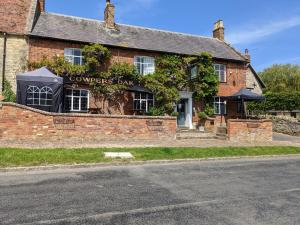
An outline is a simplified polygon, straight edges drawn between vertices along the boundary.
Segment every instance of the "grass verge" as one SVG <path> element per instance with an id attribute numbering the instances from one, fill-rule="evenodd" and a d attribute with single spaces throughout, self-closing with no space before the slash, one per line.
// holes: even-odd
<path id="1" fill-rule="evenodd" d="M 101 163 L 117 161 L 122 161 L 118 160 L 105 159 L 103 155 L 104 152 L 131 152 L 135 157 L 132 161 L 163 160 L 188 159 L 192 159 L 218 157 L 252 156 L 273 155 L 300 154 L 300 148 L 294 147 L 223 147 L 221 148 L 203 148 L 205 149 L 197 148 L 116 148 L 108 149 L 110 148 L 91 149 L 87 148 L 77 149 L 26 149 L 4 148 L 0 148 L 0 167 L 3 168 L 8 167 L 31 166 L 35 166 L 59 164 L 68 164 Z"/>

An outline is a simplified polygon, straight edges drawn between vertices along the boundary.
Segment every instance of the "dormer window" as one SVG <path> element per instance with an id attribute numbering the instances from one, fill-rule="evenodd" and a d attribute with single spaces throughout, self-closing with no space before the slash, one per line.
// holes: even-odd
<path id="1" fill-rule="evenodd" d="M 153 74 L 155 71 L 155 59 L 153 57 L 143 56 L 138 56 L 134 57 L 134 65 L 135 65 L 137 70 L 139 74 L 144 75 Z"/>
<path id="2" fill-rule="evenodd" d="M 219 77 L 219 81 L 222 83 L 223 83 L 227 82 L 226 71 L 226 65 L 222 64 L 214 64 L 214 67 L 216 75 Z"/>
<path id="3" fill-rule="evenodd" d="M 83 60 L 82 51 L 81 49 L 71 48 L 66 48 L 64 51 L 64 56 L 65 60 L 73 64 L 74 65 L 83 65 Z"/>

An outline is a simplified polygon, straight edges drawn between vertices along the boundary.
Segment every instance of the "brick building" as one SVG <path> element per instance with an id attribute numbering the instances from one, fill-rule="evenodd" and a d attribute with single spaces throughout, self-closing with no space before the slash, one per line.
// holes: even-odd
<path id="1" fill-rule="evenodd" d="M 112 62 L 127 62 L 135 65 L 142 76 L 155 71 L 155 57 L 164 53 L 187 55 L 192 55 L 202 52 L 208 52 L 212 54 L 215 64 L 216 73 L 220 79 L 219 93 L 214 99 L 215 110 L 216 116 L 224 114 L 226 118 L 236 117 L 240 106 L 235 102 L 227 102 L 226 97 L 234 94 L 242 88 L 252 89 L 259 94 L 264 86 L 250 64 L 250 57 L 248 53 L 242 54 L 225 42 L 224 27 L 223 21 L 216 22 L 213 31 L 213 37 L 205 37 L 146 28 L 120 24 L 115 21 L 114 13 L 115 9 L 114 5 L 107 1 L 104 17 L 104 21 L 100 21 L 56 14 L 45 12 L 45 0 L 1 0 L 0 5 L 0 61 L 1 83 L 2 85 L 4 76 L 16 90 L 16 74 L 26 70 L 27 62 L 38 61 L 45 57 L 49 59 L 56 55 L 64 55 L 65 59 L 75 64 L 82 64 L 81 48 L 85 45 L 91 43 L 99 43 L 109 48 L 112 53 Z M 133 115 L 141 111 L 146 112 L 155 101 L 152 94 L 142 90 L 129 91 L 120 97 L 122 103 L 109 102 L 102 99 L 97 99 L 90 94 L 88 86 L 67 85 L 65 89 L 66 106 L 65 110 L 69 112 L 76 112 L 87 113 L 92 111 L 104 114 L 110 114 Z M 186 91 L 180 92 L 181 99 L 176 108 L 179 112 L 178 125 L 193 128 L 197 119 L 197 114 L 201 109 L 198 103 L 193 101 L 192 97 L 193 93 Z M 0 94 L 2 89 L 1 85 Z"/>

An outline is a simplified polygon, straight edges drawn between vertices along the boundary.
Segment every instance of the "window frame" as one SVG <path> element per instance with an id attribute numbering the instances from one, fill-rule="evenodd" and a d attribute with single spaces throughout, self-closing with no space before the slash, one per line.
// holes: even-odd
<path id="1" fill-rule="evenodd" d="M 38 86 L 32 85 L 28 85 L 26 92 L 26 105 L 31 106 L 35 106 L 52 107 L 53 105 L 53 89 L 48 86 L 44 86 L 40 88 Z M 52 104 L 51 105 L 47 104 L 43 104 L 40 102 L 45 101 L 46 103 L 50 100 Z M 46 95 L 46 98 L 41 98 L 42 93 Z M 32 94 L 32 96 L 30 99 L 27 95 Z M 45 93 L 41 91 L 44 89 L 46 89 Z M 29 100 L 33 102 L 30 105 L 29 102 L 28 104 Z M 32 88 L 32 92 L 28 92 L 30 88 L 31 90 Z M 37 93 L 38 97 L 36 99 L 35 96 Z M 48 95 L 52 96 L 50 97 L 52 98 L 48 98 Z M 37 103 L 34 102 L 37 100 Z"/>
<path id="2" fill-rule="evenodd" d="M 136 68 L 139 74 L 144 76 L 149 75 L 155 73 L 156 66 L 155 63 L 155 57 L 147 56 L 134 56 L 134 65 Z M 144 62 L 144 59 L 149 59 L 153 60 L 153 64 L 151 63 Z M 151 68 L 151 70 L 150 72 L 146 72 L 147 70 L 147 68 Z M 143 59 L 143 62 L 141 62 L 141 59 Z M 151 65 L 152 65 L 152 67 L 148 66 Z M 140 58 L 140 62 L 139 60 Z M 148 67 L 145 67 L 146 66 Z"/>
<path id="3" fill-rule="evenodd" d="M 214 110 L 214 114 L 217 115 L 227 115 L 227 102 L 226 98 L 217 96 L 216 95 L 213 99 Z M 222 109 L 221 106 L 224 105 L 224 113 L 222 113 Z M 216 106 L 217 105 L 218 105 L 218 109 L 219 109 L 217 113 Z M 221 101 L 222 100 L 224 101 Z"/>
<path id="4" fill-rule="evenodd" d="M 224 64 L 217 63 L 213 64 L 215 72 L 215 73 L 219 78 L 219 82 L 222 83 L 227 83 L 227 65 L 225 64 Z M 222 77 L 221 72 L 222 72 L 221 67 L 224 67 L 224 79 L 222 82 L 221 77 Z M 218 65 L 219 69 L 216 68 Z"/>
<path id="5" fill-rule="evenodd" d="M 190 80 L 192 80 L 196 79 L 199 74 L 199 67 L 196 65 L 194 65 L 190 67 Z M 196 73 L 193 77 L 193 70 L 196 70 L 194 72 Z"/>
<path id="6" fill-rule="evenodd" d="M 136 112 L 144 113 L 148 113 L 150 109 L 151 106 L 149 106 L 149 102 L 152 101 L 152 107 L 153 107 L 155 103 L 154 96 L 152 93 L 140 92 L 134 92 L 133 103 L 133 110 Z M 146 108 L 144 111 L 142 108 L 142 103 L 146 102 L 144 103 L 146 103 Z M 139 106 L 140 106 L 139 108 L 141 109 L 138 109 L 134 106 L 136 106 L 136 101 L 139 101 Z M 142 94 L 145 94 L 146 96 L 146 98 L 142 98 Z M 139 94 L 139 98 L 136 98 L 136 95 Z M 151 96 L 152 96 L 152 99 L 148 97 Z"/>
<path id="7" fill-rule="evenodd" d="M 69 62 L 74 65 L 83 65 L 83 58 L 84 58 L 82 54 L 82 49 L 78 48 L 65 48 L 64 51 L 64 57 L 65 61 Z M 78 56 L 74 54 L 75 50 L 80 51 L 80 56 Z M 75 58 L 79 58 L 80 59 L 80 63 L 79 64 L 75 63 Z M 71 50 L 72 52 L 72 54 L 67 54 L 66 52 L 67 50 Z M 70 60 L 66 59 L 69 57 L 72 59 Z"/>
<path id="8" fill-rule="evenodd" d="M 86 113 L 89 111 L 89 106 L 90 102 L 89 101 L 90 93 L 88 89 L 78 88 L 66 88 L 65 91 L 66 95 L 65 93 L 64 101 L 66 102 L 68 98 L 71 98 L 71 108 L 67 110 L 65 106 L 65 110 L 68 112 L 76 112 L 81 113 L 79 112 Z M 82 98 L 87 98 L 87 108 L 86 110 L 82 110 L 82 106 L 81 104 Z M 78 111 L 76 108 L 74 111 L 74 98 L 79 98 L 79 107 Z M 74 91 L 80 91 L 80 96 L 74 96 Z M 86 91 L 87 92 L 87 96 L 82 96 L 81 93 L 82 91 Z M 67 91 L 70 90 L 72 91 L 72 94 L 70 95 L 67 94 Z M 66 106 L 66 103 L 65 104 Z"/>

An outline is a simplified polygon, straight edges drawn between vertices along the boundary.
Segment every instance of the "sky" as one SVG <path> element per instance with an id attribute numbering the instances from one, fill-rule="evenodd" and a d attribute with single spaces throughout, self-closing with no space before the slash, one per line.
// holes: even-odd
<path id="1" fill-rule="evenodd" d="M 250 1 L 238 0 L 132 0 L 110 0 L 116 7 L 116 22 L 124 24 L 134 25 L 165 30 L 205 36 L 212 36 L 213 25 L 217 20 L 222 19 L 225 25 L 225 40 L 238 50 L 242 52 L 248 47 L 251 56 L 252 64 L 258 72 L 263 70 L 274 64 L 284 64 L 288 63 L 300 65 L 300 0 L 252 0 Z M 105 0 L 46 0 L 46 11 L 51 12 L 93 19 L 103 20 L 105 4 Z"/>

